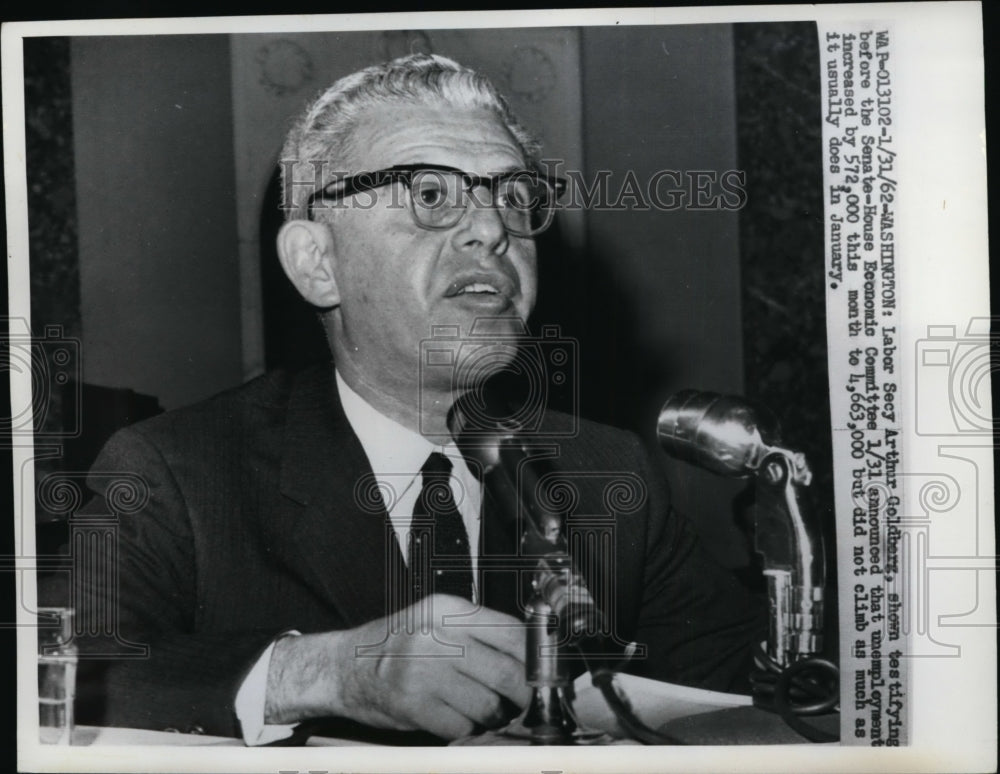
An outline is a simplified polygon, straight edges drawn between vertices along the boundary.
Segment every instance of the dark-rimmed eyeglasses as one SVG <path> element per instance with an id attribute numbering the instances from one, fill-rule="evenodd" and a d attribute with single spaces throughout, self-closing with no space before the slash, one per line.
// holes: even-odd
<path id="1" fill-rule="evenodd" d="M 477 206 L 495 208 L 508 232 L 514 236 L 530 237 L 541 233 L 551 225 L 557 200 L 567 187 L 565 179 L 525 169 L 507 172 L 491 176 L 480 176 L 447 166 L 428 164 L 396 165 L 398 166 L 337 179 L 311 195 L 307 203 L 309 220 L 313 219 L 313 207 L 320 201 L 336 202 L 352 195 L 400 181 L 408 193 L 408 208 L 415 223 L 422 228 L 430 230 L 450 229 L 461 221 L 471 201 Z M 489 191 L 489 201 L 483 201 L 481 191 Z"/>

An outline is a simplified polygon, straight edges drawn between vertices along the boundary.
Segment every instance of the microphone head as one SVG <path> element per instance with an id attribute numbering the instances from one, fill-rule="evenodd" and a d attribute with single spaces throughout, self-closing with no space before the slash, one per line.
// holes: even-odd
<path id="1" fill-rule="evenodd" d="M 657 435 L 663 449 L 670 455 L 728 477 L 746 477 L 758 469 L 762 460 L 779 441 L 777 421 L 764 409 L 752 406 L 742 398 L 692 390 L 684 390 L 670 397 L 661 410 L 657 424 Z"/>
<path id="2" fill-rule="evenodd" d="M 447 418 L 447 424 L 452 436 L 463 456 L 479 465 L 484 473 L 488 473 L 500 464 L 500 450 L 505 441 L 508 446 L 515 441 L 521 429 L 520 425 L 512 416 L 510 401 L 487 381 L 459 396 L 450 409 Z"/>

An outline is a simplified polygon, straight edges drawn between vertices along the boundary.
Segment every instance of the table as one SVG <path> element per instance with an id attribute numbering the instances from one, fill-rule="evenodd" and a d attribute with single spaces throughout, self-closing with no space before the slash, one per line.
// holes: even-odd
<path id="1" fill-rule="evenodd" d="M 810 742 L 785 725 L 778 716 L 754 707 L 735 707 L 670 721 L 660 728 L 689 745 L 806 744 Z M 78 726 L 73 735 L 73 746 L 107 745 L 132 746 L 191 746 L 244 747 L 242 740 L 233 738 L 129 728 Z M 310 737 L 304 746 L 311 747 L 344 746 L 379 747 L 383 745 L 351 739 L 339 739 L 327 737 Z M 832 714 L 813 719 L 811 723 L 829 733 L 836 733 L 840 716 Z M 515 741 L 503 740 L 500 744 L 519 744 Z"/>
<path id="2" fill-rule="evenodd" d="M 246 746 L 241 739 L 204 735 L 131 728 L 113 727 L 77 726 L 73 734 L 73 746 L 191 746 L 242 747 Z M 326 737 L 311 737 L 306 743 L 306 747 L 351 746 L 378 747 L 379 745 L 361 741 L 338 739 Z"/>

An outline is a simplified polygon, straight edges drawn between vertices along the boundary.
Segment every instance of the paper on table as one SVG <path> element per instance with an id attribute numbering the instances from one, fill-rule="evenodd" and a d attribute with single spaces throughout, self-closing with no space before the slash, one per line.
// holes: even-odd
<path id="1" fill-rule="evenodd" d="M 734 707 L 750 706 L 753 699 L 749 696 L 715 692 L 623 674 L 616 674 L 614 684 L 619 693 L 641 721 L 653 729 L 658 729 L 671 720 Z M 575 680 L 574 689 L 576 696 L 573 706 L 577 718 L 584 726 L 619 736 L 624 734 L 599 690 L 592 685 L 589 673 L 585 673 Z"/>
<path id="2" fill-rule="evenodd" d="M 73 733 L 72 744 L 76 746 L 100 745 L 105 746 L 129 746 L 133 745 L 156 746 L 228 746 L 241 747 L 245 745 L 241 739 L 186 733 L 160 731 L 145 729 L 118 727 L 77 726 Z"/>

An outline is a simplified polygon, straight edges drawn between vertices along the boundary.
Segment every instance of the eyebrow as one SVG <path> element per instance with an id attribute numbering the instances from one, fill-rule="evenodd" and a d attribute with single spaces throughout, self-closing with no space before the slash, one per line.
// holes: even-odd
<path id="1" fill-rule="evenodd" d="M 395 162 L 388 164 L 384 168 L 402 168 L 425 167 L 429 169 L 452 170 L 476 177 L 490 177 L 520 171 L 534 172 L 538 171 L 528 162 L 523 162 L 519 164 L 514 163 L 500 167 L 484 173 L 478 173 L 465 168 L 449 164 L 427 161 L 418 159 L 414 161 Z"/>

